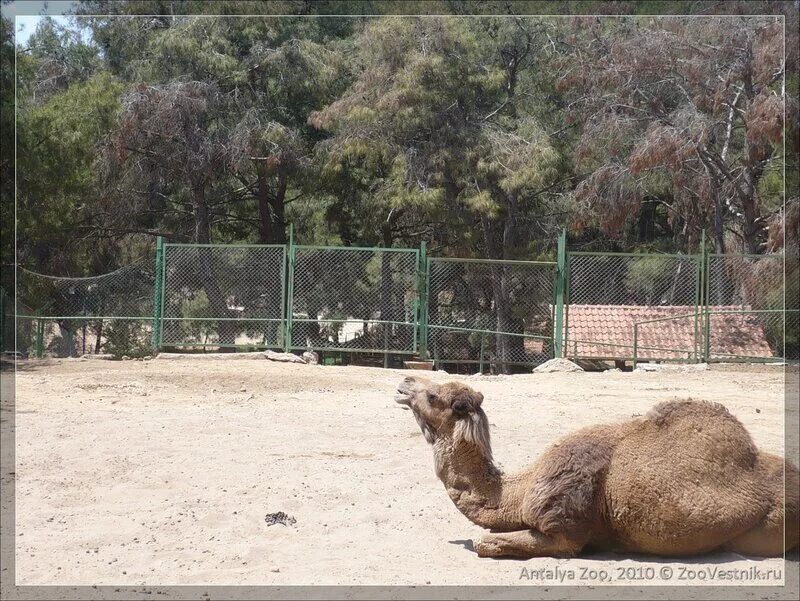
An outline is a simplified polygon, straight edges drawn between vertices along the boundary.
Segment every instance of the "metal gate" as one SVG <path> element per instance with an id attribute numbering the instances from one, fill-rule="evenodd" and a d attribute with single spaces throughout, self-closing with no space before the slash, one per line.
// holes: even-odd
<path id="1" fill-rule="evenodd" d="M 163 247 L 160 291 L 156 292 L 160 303 L 160 325 L 157 332 L 158 346 L 183 347 L 232 347 L 281 348 L 284 342 L 283 338 L 285 315 L 285 274 L 286 252 L 283 245 L 215 245 L 166 243 Z"/>
<path id="2" fill-rule="evenodd" d="M 511 261 L 480 259 L 430 258 L 427 264 L 427 289 L 424 333 L 427 351 L 437 364 L 455 363 L 477 364 L 482 373 L 485 364 L 535 366 L 553 356 L 554 326 L 557 264 L 553 262 Z"/>
<path id="3" fill-rule="evenodd" d="M 411 354 L 417 352 L 419 250 L 412 249 L 306 246 L 290 246 L 288 304 L 286 350 L 312 350 L 378 353 Z"/>

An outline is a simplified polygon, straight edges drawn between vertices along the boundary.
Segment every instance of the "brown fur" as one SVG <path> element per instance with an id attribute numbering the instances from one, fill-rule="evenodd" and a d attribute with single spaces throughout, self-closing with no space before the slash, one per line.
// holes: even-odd
<path id="1" fill-rule="evenodd" d="M 657 403 L 645 417 L 618 424 L 587 427 L 568 435 L 547 449 L 533 465 L 514 475 L 503 475 L 492 459 L 488 421 L 481 406 L 483 395 L 458 382 L 439 385 L 422 378 L 406 378 L 398 389 L 398 401 L 409 406 L 434 450 L 436 471 L 452 500 L 470 520 L 494 532 L 475 545 L 480 556 L 572 556 L 588 545 L 669 556 L 697 554 L 719 548 L 760 556 L 778 555 L 798 544 L 798 470 L 781 458 L 758 451 L 745 427 L 720 404 L 690 399 Z M 784 472 L 786 479 L 786 502 L 784 507 Z"/>

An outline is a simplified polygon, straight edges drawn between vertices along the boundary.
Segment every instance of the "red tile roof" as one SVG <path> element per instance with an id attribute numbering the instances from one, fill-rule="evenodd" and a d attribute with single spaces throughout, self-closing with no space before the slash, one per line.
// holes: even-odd
<path id="1" fill-rule="evenodd" d="M 633 357 L 634 323 L 669 317 L 674 319 L 639 326 L 638 345 L 638 357 L 642 359 L 693 359 L 695 350 L 695 327 L 694 306 L 685 306 L 572 305 L 568 306 L 568 329 L 565 349 L 567 358 L 628 359 Z M 720 315 L 712 314 L 710 329 L 711 344 L 710 351 L 712 356 L 772 357 L 773 353 L 767 342 L 763 327 L 756 316 L 745 314 Z M 702 315 L 697 322 L 697 351 L 702 354 L 704 336 Z M 710 306 L 711 311 L 740 310 L 749 308 L 740 306 Z"/>

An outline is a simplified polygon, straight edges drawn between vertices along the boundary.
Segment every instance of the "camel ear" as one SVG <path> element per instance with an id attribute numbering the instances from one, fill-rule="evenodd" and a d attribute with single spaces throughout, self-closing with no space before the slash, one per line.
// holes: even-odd
<path id="1" fill-rule="evenodd" d="M 453 412 L 457 415 L 461 416 L 466 415 L 470 412 L 471 408 L 469 402 L 463 399 L 459 399 L 454 402 L 451 407 Z"/>

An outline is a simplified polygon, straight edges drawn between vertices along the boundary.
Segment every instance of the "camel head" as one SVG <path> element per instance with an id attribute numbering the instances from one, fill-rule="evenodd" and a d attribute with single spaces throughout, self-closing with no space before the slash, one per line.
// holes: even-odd
<path id="1" fill-rule="evenodd" d="M 447 437 L 454 441 L 463 439 L 481 446 L 486 455 L 490 456 L 489 433 L 488 420 L 481 406 L 483 394 L 460 382 L 452 382 L 437 384 L 425 378 L 419 377 L 406 377 L 397 388 L 396 402 L 408 406 L 412 411 L 427 441 L 432 444 L 439 438 Z"/>

